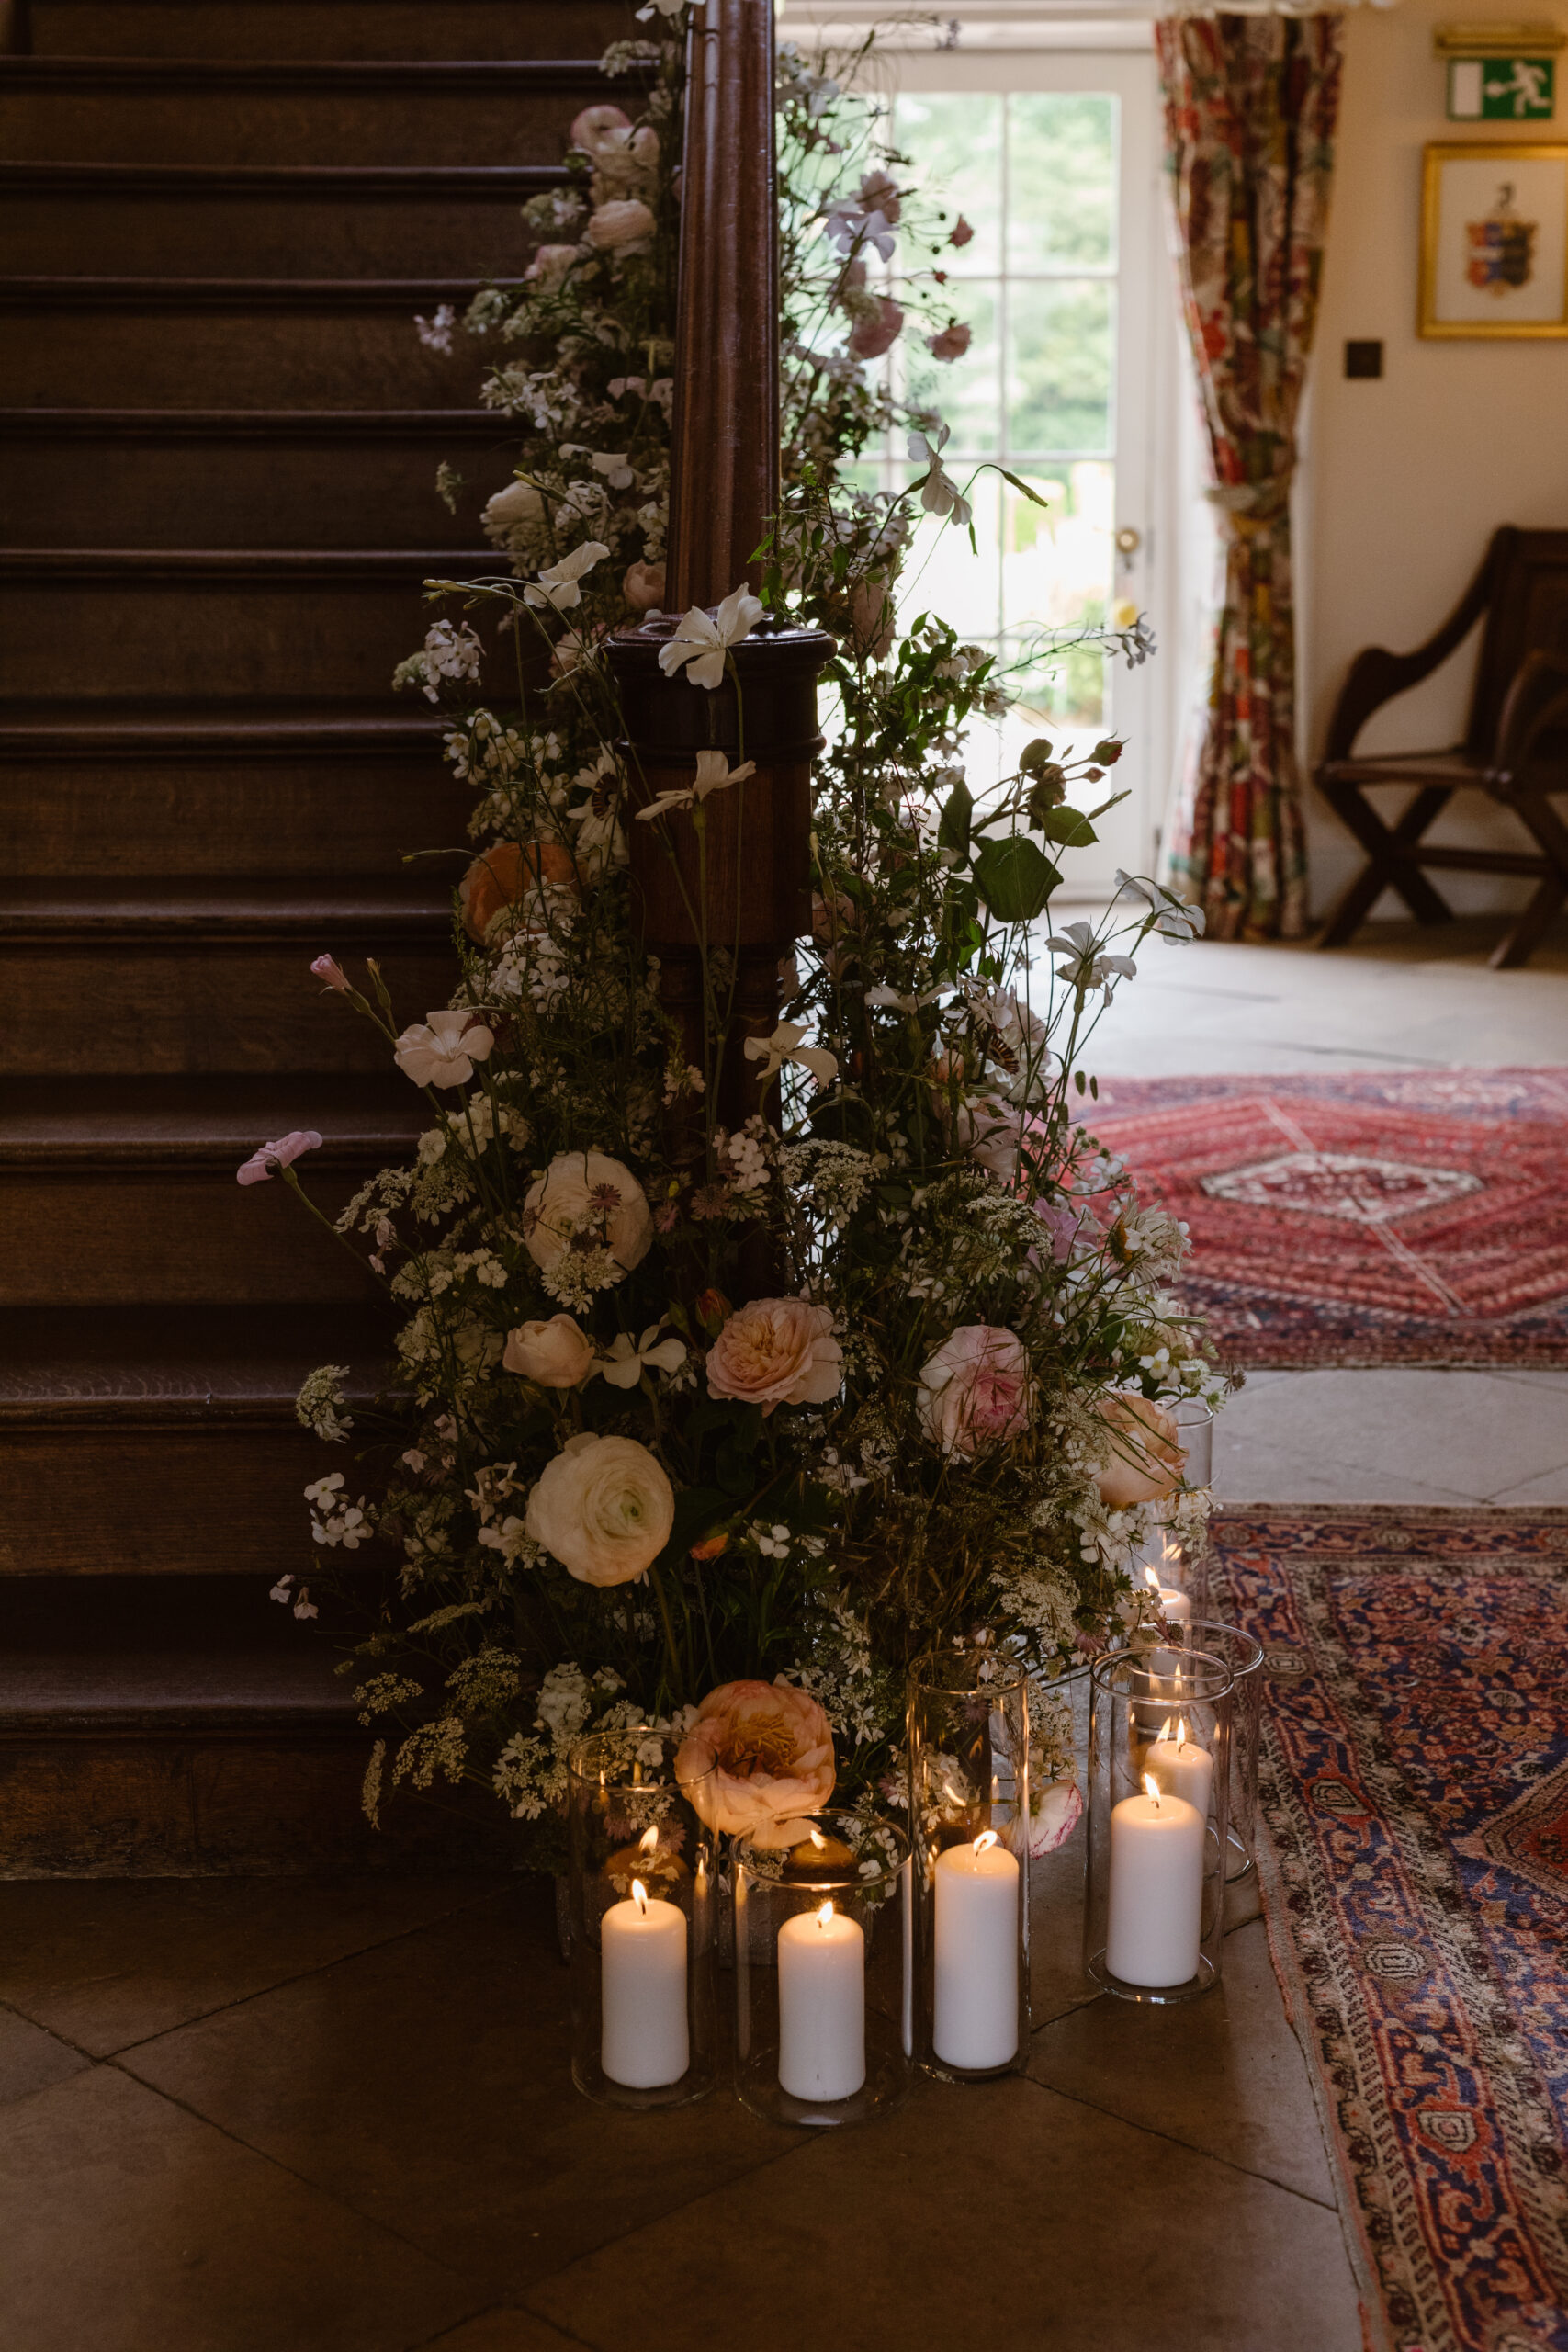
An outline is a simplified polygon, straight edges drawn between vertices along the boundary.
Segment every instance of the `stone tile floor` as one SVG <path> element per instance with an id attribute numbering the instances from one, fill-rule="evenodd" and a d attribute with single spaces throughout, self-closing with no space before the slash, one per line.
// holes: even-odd
<path id="1" fill-rule="evenodd" d="M 750 2119 L 726 2096 L 670 2119 L 623 2119 L 578 2098 L 566 2074 L 566 1995 L 547 1889 L 531 1879 L 15 1883 L 0 1886 L 0 2345 L 8 2352 L 691 2352 L 716 2338 L 758 2352 L 1359 2352 L 1362 2334 L 1312 2090 L 1270 1969 L 1262 1923 L 1239 1904 L 1220 1992 L 1190 2008 L 1149 2013 L 1084 1996 L 1066 1914 L 1037 1917 L 1036 2026 L 1027 2076 L 976 2090 L 921 2084 L 902 2113 L 871 2132 L 799 2138 Z M 1458 924 L 1448 935 L 1375 931 L 1357 951 L 1154 946 L 1098 1036 L 1090 1064 L 1109 1073 L 1568 1062 L 1568 953 L 1553 946 L 1523 974 L 1487 972 L 1481 929 Z M 1254 1374 L 1221 1419 L 1215 1486 L 1233 1500 L 1568 1501 L 1568 1374 L 1398 1370 Z"/>

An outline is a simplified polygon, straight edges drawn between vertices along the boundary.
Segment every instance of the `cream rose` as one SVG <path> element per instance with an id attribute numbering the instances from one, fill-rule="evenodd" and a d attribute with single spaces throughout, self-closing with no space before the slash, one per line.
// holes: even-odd
<path id="1" fill-rule="evenodd" d="M 529 1496 L 525 1519 L 525 1532 L 552 1554 L 575 1579 L 601 1588 L 613 1587 L 641 1576 L 667 1543 L 673 1523 L 674 1496 L 668 1476 L 651 1453 L 637 1442 L 623 1436 L 575 1436 L 547 1466 Z"/>
<path id="2" fill-rule="evenodd" d="M 581 248 L 575 244 L 552 243 L 538 245 L 524 275 L 525 283 L 536 286 L 545 292 L 556 291 L 562 284 L 572 265 L 579 258 Z"/>
<path id="3" fill-rule="evenodd" d="M 819 1702 L 780 1678 L 773 1684 L 747 1679 L 720 1686 L 706 1696 L 675 1758 L 677 1776 L 696 1776 L 713 1769 L 713 1782 L 693 1792 L 693 1803 L 711 1828 L 738 1835 L 750 1833 L 760 1846 L 775 1842 L 770 1833 L 821 1808 L 831 1795 L 836 1776 L 830 1728 Z"/>
<path id="4" fill-rule="evenodd" d="M 579 1235 L 596 1236 L 626 1272 L 634 1269 L 646 1255 L 653 1236 L 652 1219 L 643 1190 L 633 1173 L 620 1161 L 597 1151 L 559 1154 L 525 1196 L 524 1219 L 526 1247 L 537 1265 L 548 1269 Z"/>
<path id="5" fill-rule="evenodd" d="M 1096 1408 L 1108 1428 L 1109 1450 L 1096 1476 L 1101 1498 L 1109 1509 L 1122 1509 L 1170 1494 L 1180 1482 L 1186 1459 L 1174 1417 L 1158 1404 L 1134 1394 L 1116 1394 L 1098 1399 Z"/>
<path id="6" fill-rule="evenodd" d="M 767 1416 L 780 1404 L 825 1403 L 837 1394 L 842 1376 L 842 1351 L 831 1334 L 831 1311 L 795 1298 L 756 1300 L 736 1310 L 721 1329 L 706 1361 L 709 1396 L 761 1405 Z"/>
<path id="7" fill-rule="evenodd" d="M 921 1368 L 919 1405 L 924 1434 L 945 1453 L 971 1457 L 1018 1434 L 1027 1426 L 1030 1384 L 1027 1355 L 1017 1335 L 1004 1328 L 983 1326 L 959 1326 Z"/>
<path id="8" fill-rule="evenodd" d="M 502 1357 L 503 1368 L 543 1385 L 563 1389 L 579 1387 L 591 1374 L 597 1360 L 594 1345 L 570 1315 L 559 1312 L 547 1320 L 530 1320 L 510 1333 Z"/>
<path id="9" fill-rule="evenodd" d="M 600 205 L 591 215 L 585 232 L 589 243 L 603 254 L 625 256 L 646 250 L 655 230 L 654 215 L 647 205 L 636 198 L 624 198 Z"/>
<path id="10" fill-rule="evenodd" d="M 526 538 L 539 530 L 545 520 L 544 498 L 533 484 L 515 480 L 488 500 L 481 514 L 481 526 L 494 545 L 508 545 L 515 536 Z"/>

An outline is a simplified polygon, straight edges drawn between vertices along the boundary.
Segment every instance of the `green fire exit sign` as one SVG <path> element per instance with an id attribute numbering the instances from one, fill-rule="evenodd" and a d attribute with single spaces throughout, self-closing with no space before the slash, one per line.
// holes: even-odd
<path id="1" fill-rule="evenodd" d="M 1448 61 L 1448 119 L 1451 120 L 1537 120 L 1550 119 L 1554 111 L 1555 59 L 1551 56 L 1450 56 Z"/>

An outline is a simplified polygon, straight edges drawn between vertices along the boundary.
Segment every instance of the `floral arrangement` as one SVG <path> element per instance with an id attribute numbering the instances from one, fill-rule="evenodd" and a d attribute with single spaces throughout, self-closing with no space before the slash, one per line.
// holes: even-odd
<path id="1" fill-rule="evenodd" d="M 917 514 L 969 529 L 965 489 L 944 469 L 941 420 L 899 408 L 867 371 L 897 336 L 922 334 L 938 360 L 964 349 L 939 264 L 969 232 L 915 192 L 873 106 L 786 45 L 779 62 L 785 481 L 763 589 L 682 616 L 661 665 L 712 691 L 768 607 L 832 631 L 829 743 L 814 782 L 812 933 L 783 973 L 783 1019 L 747 1046 L 756 1107 L 727 1127 L 714 1082 L 735 1012 L 731 959 L 706 956 L 704 1063 L 689 1061 L 639 938 L 626 865 L 633 826 L 704 831 L 714 794 L 744 794 L 752 764 L 705 752 L 689 788 L 647 799 L 624 763 L 606 633 L 663 604 L 682 62 L 679 0 L 654 0 L 649 40 L 607 53 L 635 110 L 594 105 L 573 124 L 570 184 L 525 208 L 542 240 L 520 287 L 481 293 L 462 323 L 497 351 L 482 394 L 522 435 L 515 477 L 488 500 L 483 523 L 510 572 L 431 592 L 448 607 L 397 678 L 447 711 L 446 757 L 475 792 L 474 842 L 454 908 L 462 973 L 450 1004 L 410 1022 L 373 963 L 359 985 L 328 955 L 313 967 L 428 1098 L 431 1120 L 411 1161 L 375 1176 L 334 1225 L 380 1280 L 398 1317 L 396 1387 L 356 1431 L 335 1364 L 306 1381 L 299 1414 L 329 1444 L 371 1443 L 361 1479 L 333 1470 L 310 1486 L 317 1573 L 283 1578 L 274 1597 L 312 1617 L 329 1559 L 371 1544 L 400 1565 L 350 1664 L 373 1747 L 364 1801 L 373 1819 L 389 1784 L 487 1781 L 549 1861 L 558 1853 L 566 1750 L 582 1733 L 649 1723 L 715 1769 L 720 1828 L 758 1833 L 836 1800 L 873 1810 L 897 1791 L 908 1663 L 937 1645 L 988 1640 L 1023 1657 L 1041 1683 L 1150 1608 L 1130 1568 L 1156 1517 L 1190 1532 L 1207 1498 L 1184 1491 L 1171 1402 L 1220 1391 L 1200 1332 L 1168 1295 L 1185 1241 L 1081 1124 L 1086 1039 L 1148 932 L 1190 936 L 1201 917 L 1153 883 L 1128 880 L 1105 922 L 1050 922 L 1061 859 L 1092 838 L 1117 741 L 1078 758 L 1042 739 L 988 797 L 964 780 L 964 728 L 1007 707 L 994 661 L 897 591 Z M 845 471 L 886 434 L 907 435 L 913 479 L 890 495 L 853 487 Z M 299 1133 L 260 1148 L 240 1181 L 287 1180 L 319 1136 Z M 1048 1706 L 1037 1725 L 1038 1835 L 1061 1817 Z M 876 280 L 898 240 L 907 257 L 897 301 Z M 761 1243 L 773 1295 L 744 1296 Z M 1149 650 L 1142 628 L 1108 641 L 1133 662 Z M 443 311 L 420 332 L 448 345 L 457 322 Z"/>

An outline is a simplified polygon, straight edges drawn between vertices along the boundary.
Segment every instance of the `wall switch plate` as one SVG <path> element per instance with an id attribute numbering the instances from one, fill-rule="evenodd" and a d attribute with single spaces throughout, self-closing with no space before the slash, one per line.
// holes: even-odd
<path id="1" fill-rule="evenodd" d="M 1382 378 L 1383 373 L 1383 345 L 1382 340 L 1347 340 L 1344 349 L 1344 374 L 1347 379 L 1373 379 Z"/>

